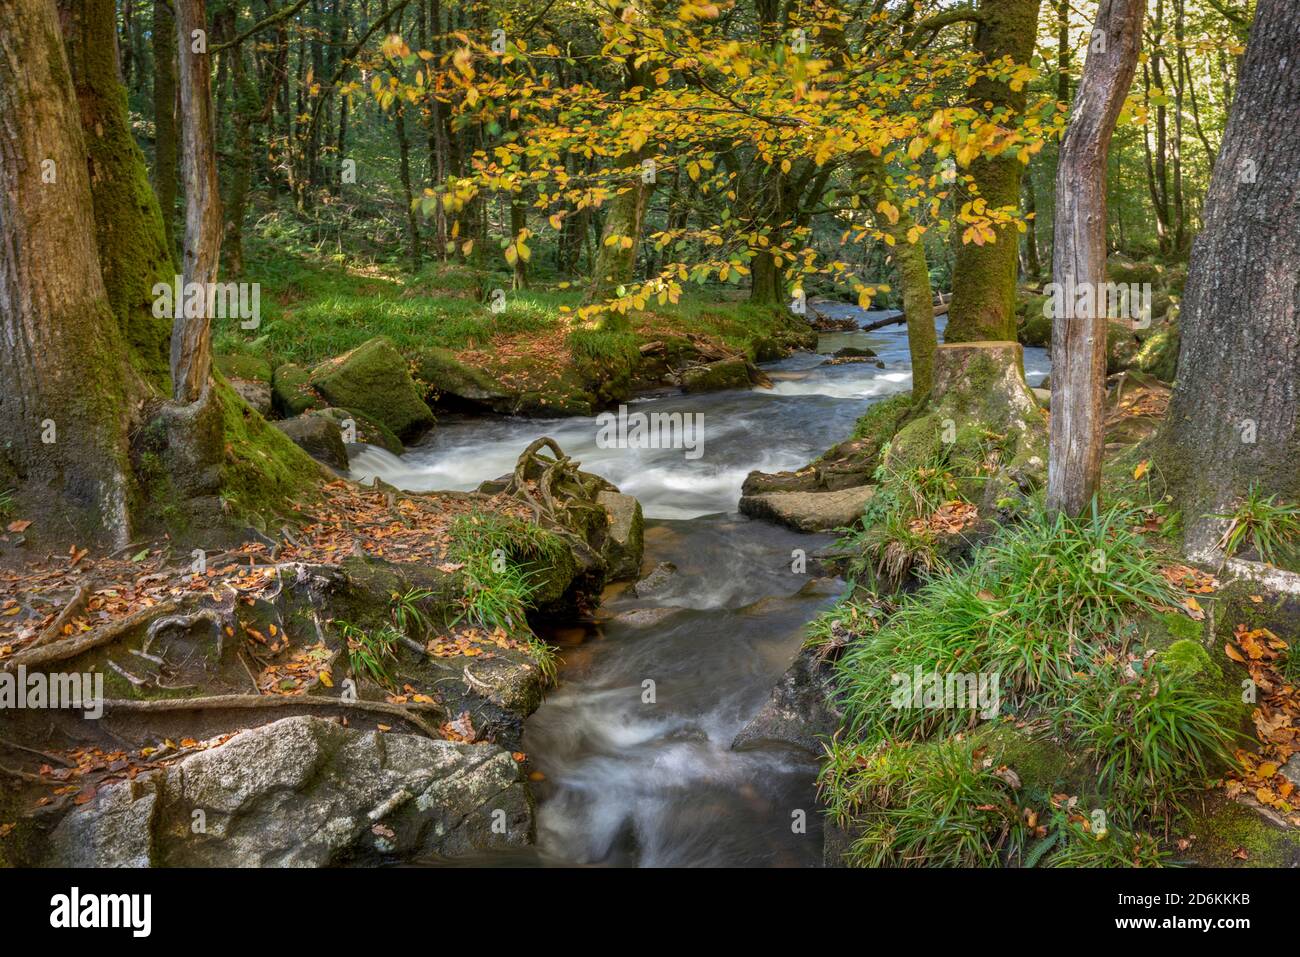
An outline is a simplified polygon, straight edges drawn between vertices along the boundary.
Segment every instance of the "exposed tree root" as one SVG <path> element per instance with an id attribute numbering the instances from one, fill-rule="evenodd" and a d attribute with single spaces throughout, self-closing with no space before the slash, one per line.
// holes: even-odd
<path id="1" fill-rule="evenodd" d="M 400 705 L 365 700 L 347 701 L 337 698 L 310 696 L 232 694 L 182 699 L 139 700 L 113 699 L 103 701 L 105 711 L 145 713 L 215 710 L 245 710 L 271 708 L 300 707 L 311 709 L 351 709 L 386 715 L 406 721 L 436 740 L 443 740 L 435 727 L 414 711 L 423 711 L 446 714 L 439 706 L 414 704 Z"/>
<path id="2" fill-rule="evenodd" d="M 14 671 L 20 664 L 29 667 L 39 667 L 73 658 L 87 651 L 115 641 L 135 628 L 145 624 L 158 617 L 171 614 L 179 608 L 179 603 L 173 599 L 152 607 L 141 609 L 125 617 L 105 624 L 86 634 L 52 642 L 39 647 L 26 648 L 4 661 L 4 671 Z"/>

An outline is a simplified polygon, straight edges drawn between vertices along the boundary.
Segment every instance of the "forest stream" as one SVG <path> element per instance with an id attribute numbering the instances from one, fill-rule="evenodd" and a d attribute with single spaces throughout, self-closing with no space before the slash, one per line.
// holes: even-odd
<path id="1" fill-rule="evenodd" d="M 774 746 L 732 751 L 732 740 L 764 703 L 801 643 L 804 625 L 841 593 L 841 581 L 794 571 L 794 549 L 809 554 L 834 540 L 831 535 L 805 535 L 736 514 L 741 485 L 749 471 L 795 469 L 852 433 L 855 421 L 872 403 L 910 387 L 907 337 L 901 325 L 875 331 L 822 334 L 817 354 L 800 353 L 764 366 L 773 388 L 645 398 L 631 409 L 703 413 L 703 456 L 687 460 L 683 449 L 598 449 L 596 419 L 444 418 L 431 438 L 398 457 L 368 446 L 352 459 L 352 477 L 365 482 L 376 476 L 404 490 L 467 490 L 510 471 L 522 447 L 542 434 L 554 437 L 567 454 L 641 501 L 646 519 L 644 575 L 665 561 L 677 569 L 661 586 L 641 598 L 627 585 L 610 587 L 594 617 L 543 635 L 561 650 L 560 682 L 526 725 L 523 747 L 544 777 L 533 786 L 538 802 L 537 850 L 504 862 L 500 857 L 456 863 L 583 864 L 614 866 L 809 866 L 821 863 L 820 817 L 814 803 L 815 764 L 800 752 Z M 826 355 L 847 346 L 870 347 L 884 363 L 825 364 Z M 1049 370 L 1045 349 L 1025 349 L 1026 381 L 1037 386 Z M 826 313 L 868 321 L 883 315 L 849 306 L 823 306 Z"/>

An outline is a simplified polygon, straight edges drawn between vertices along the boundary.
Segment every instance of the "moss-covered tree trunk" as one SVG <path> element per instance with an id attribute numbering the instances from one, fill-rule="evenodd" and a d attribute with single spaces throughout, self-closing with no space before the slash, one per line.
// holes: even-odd
<path id="1" fill-rule="evenodd" d="M 1204 516 L 1229 507 L 1252 483 L 1292 501 L 1300 500 L 1300 255 L 1300 7 L 1291 0 L 1260 0 L 1226 131 L 1205 204 L 1205 225 L 1193 246 L 1180 320 L 1181 340 L 1177 380 L 1158 460 L 1183 513 L 1188 548 L 1196 553 L 1214 545 L 1218 528 Z"/>
<path id="2" fill-rule="evenodd" d="M 176 179 L 177 154 L 176 129 L 175 26 L 170 6 L 163 0 L 155 0 L 153 13 L 152 42 L 154 59 L 153 98 L 155 129 L 155 144 L 153 182 L 156 196 L 161 210 L 168 253 L 174 258 L 176 245 L 173 227 L 177 186 Z"/>
<path id="3" fill-rule="evenodd" d="M 996 241 L 982 245 L 964 243 L 957 250 L 953 279 L 953 295 L 945 336 L 947 342 L 1015 339 L 1015 300 L 1019 232 L 1013 224 L 996 229 Z M 1040 0 L 981 0 L 973 47 L 987 63 L 1009 56 L 1016 64 L 1027 64 L 1034 50 Z M 1019 207 L 1023 165 L 1014 153 L 975 159 L 969 168 L 979 195 L 990 208 Z M 972 88 L 970 103 L 993 121 L 1010 124 L 1026 105 L 1025 90 L 1015 91 L 1005 82 L 981 75 Z"/>
<path id="4" fill-rule="evenodd" d="M 877 210 L 882 201 L 889 202 L 898 213 L 894 219 L 878 211 L 876 217 L 877 226 L 895 239 L 892 252 L 900 280 L 913 375 L 913 397 L 919 404 L 931 392 L 937 339 L 932 285 L 930 280 L 928 260 L 923 242 L 909 235 L 915 226 L 915 219 L 889 189 L 886 170 L 880 158 L 864 154 L 857 158 L 855 164 L 869 208 Z"/>
<path id="5" fill-rule="evenodd" d="M 54 4 L 48 0 L 8 0 L 0 5 L 0 222 L 4 226 L 0 252 L 0 383 L 0 454 L 6 481 L 16 482 L 22 514 L 38 522 L 31 533 L 52 537 L 63 535 L 120 544 L 128 540 L 128 407 L 135 389 L 124 342 L 101 272 L 94 225 L 93 203 L 80 117 Z"/>
<path id="6" fill-rule="evenodd" d="M 142 154 L 132 136 L 126 91 L 117 66 L 117 37 L 114 0 L 59 0 L 62 29 L 87 151 L 94 210 L 94 223 L 103 279 L 111 305 L 138 367 L 145 376 L 161 387 L 167 376 L 166 342 L 170 320 L 153 316 L 153 286 L 159 282 L 172 283 L 175 271 L 157 200 L 148 182 Z"/>

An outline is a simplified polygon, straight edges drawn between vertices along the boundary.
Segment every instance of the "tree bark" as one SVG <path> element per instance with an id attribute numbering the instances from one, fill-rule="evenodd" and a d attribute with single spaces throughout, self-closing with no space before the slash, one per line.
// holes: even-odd
<path id="1" fill-rule="evenodd" d="M 17 500 L 27 517 L 37 519 L 34 535 L 79 536 L 121 545 L 128 540 L 128 376 L 125 348 L 101 274 L 94 227 L 93 206 L 81 123 L 54 3 L 49 0 L 8 0 L 0 5 L 0 336 L 0 383 L 0 471 L 4 480 L 17 482 Z"/>
<path id="2" fill-rule="evenodd" d="M 153 184 L 161 211 L 169 254 L 174 258 L 176 246 L 174 231 L 177 162 L 176 123 L 175 31 L 173 15 L 165 0 L 154 0 L 152 42 L 154 58 L 153 99 L 155 127 L 155 144 Z"/>
<path id="3" fill-rule="evenodd" d="M 1014 224 L 997 228 L 996 241 L 982 245 L 971 243 L 958 246 L 953 278 L 953 297 L 944 341 L 1015 340 L 1015 302 L 1019 233 Z M 980 17 L 975 31 L 974 48 L 987 62 L 1009 56 L 1016 64 L 1028 64 L 1034 50 L 1040 0 L 984 0 L 978 10 Z M 974 159 L 969 168 L 979 194 L 992 209 L 1019 206 L 1023 163 L 1013 154 Z M 981 76 L 972 87 L 971 105 L 990 115 L 1002 112 L 1014 117 L 1024 111 L 1027 95 L 1024 90 L 1013 91 L 1007 83 Z"/>
<path id="4" fill-rule="evenodd" d="M 1181 343 L 1177 379 L 1158 460 L 1183 515 L 1186 545 L 1193 554 L 1212 548 L 1217 536 L 1216 523 L 1205 516 L 1226 508 L 1253 483 L 1293 501 L 1300 499 L 1300 297 L 1300 85 L 1300 7 L 1291 0 L 1260 0 L 1222 145 L 1206 199 L 1204 227 L 1194 243 L 1180 321 Z"/>
<path id="5" fill-rule="evenodd" d="M 187 289 L 193 282 L 210 291 L 217 275 L 222 233 L 222 215 L 213 138 L 209 54 L 197 51 L 196 31 L 202 31 L 206 42 L 205 0 L 175 0 L 181 99 L 183 156 L 182 167 L 186 204 L 183 275 Z M 211 365 L 211 295 L 201 315 L 187 317 L 183 308 L 174 322 L 171 347 L 171 366 L 174 400 L 185 405 L 199 399 L 209 381 Z"/>
<path id="6" fill-rule="evenodd" d="M 94 207 L 94 222 L 102 276 L 114 312 L 137 366 L 161 392 L 168 372 L 167 341 L 170 321 L 153 316 L 153 288 L 157 282 L 172 283 L 175 269 L 156 198 L 146 178 L 144 158 L 132 134 L 126 94 L 118 69 L 114 0 L 59 0 L 58 4 L 69 67 L 79 105 Z"/>
<path id="7" fill-rule="evenodd" d="M 1053 362 L 1047 509 L 1053 513 L 1082 514 L 1099 494 L 1103 447 L 1103 407 L 1107 329 L 1106 298 L 1095 294 L 1104 289 L 1106 257 L 1106 177 L 1109 148 L 1116 121 L 1135 74 L 1144 12 L 1144 0 L 1101 0 L 1094 35 L 1104 35 L 1105 47 L 1091 46 L 1059 153 L 1054 231 L 1053 281 L 1058 291 L 1052 338 Z M 1075 290 L 1087 290 L 1094 293 L 1081 305 Z"/>

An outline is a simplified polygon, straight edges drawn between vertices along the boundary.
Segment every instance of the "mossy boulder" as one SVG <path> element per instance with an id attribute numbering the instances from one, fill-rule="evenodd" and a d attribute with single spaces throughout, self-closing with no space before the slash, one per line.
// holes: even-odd
<path id="1" fill-rule="evenodd" d="M 1112 321 L 1107 326 L 1106 369 L 1107 375 L 1113 375 L 1128 368 L 1134 361 L 1141 347 L 1142 342 L 1127 323 Z"/>
<path id="2" fill-rule="evenodd" d="M 321 363 L 310 375 L 310 385 L 334 406 L 356 410 L 372 418 L 402 438 L 414 437 L 434 424 L 434 417 L 411 375 L 406 361 L 387 337 L 375 337 L 345 354 Z"/>
<path id="3" fill-rule="evenodd" d="M 751 383 L 748 362 L 742 356 L 712 362 L 686 369 L 681 375 L 681 386 L 684 392 L 693 393 L 749 388 Z"/>
<path id="4" fill-rule="evenodd" d="M 272 378 L 272 369 L 269 361 L 262 357 L 244 354 L 214 355 L 214 363 L 220 371 L 227 378 L 269 383 Z"/>
<path id="5" fill-rule="evenodd" d="M 1155 330 L 1144 339 L 1132 361 L 1132 366 L 1165 382 L 1173 382 L 1176 374 L 1180 340 L 1179 330 L 1177 324 L 1172 323 Z"/>
<path id="6" fill-rule="evenodd" d="M 639 576 L 644 546 L 644 520 L 640 503 L 632 496 L 609 491 L 599 491 L 595 499 L 607 512 L 609 524 L 601 551 L 607 566 L 607 581 L 634 579 Z"/>
<path id="7" fill-rule="evenodd" d="M 272 403 L 274 410 L 284 417 L 290 417 L 300 415 L 309 410 L 322 407 L 324 403 L 310 386 L 310 372 L 295 363 L 285 363 L 276 367 L 272 376 Z"/>
<path id="8" fill-rule="evenodd" d="M 1143 260 L 1134 260 L 1119 256 L 1112 256 L 1108 261 L 1106 270 L 1108 281 L 1126 284 L 1132 283 L 1157 285 L 1161 282 L 1164 272 L 1164 267 L 1157 263 Z"/>
<path id="9" fill-rule="evenodd" d="M 463 362 L 450 350 L 437 347 L 432 347 L 419 351 L 415 357 L 416 373 L 419 379 L 426 384 L 434 400 L 447 396 L 495 407 L 511 399 L 510 391 L 484 370 Z"/>
<path id="10" fill-rule="evenodd" d="M 340 471 L 347 471 L 349 461 L 339 422 L 332 414 L 335 410 L 322 410 L 307 413 L 301 416 L 275 422 L 275 426 L 297 445 L 314 458 Z"/>
<path id="11" fill-rule="evenodd" d="M 1049 300 L 1048 296 L 1035 293 L 1022 293 L 1017 304 L 1017 339 L 1023 346 L 1045 347 L 1050 345 L 1052 326 L 1052 321 L 1047 315 L 1045 305 Z"/>

